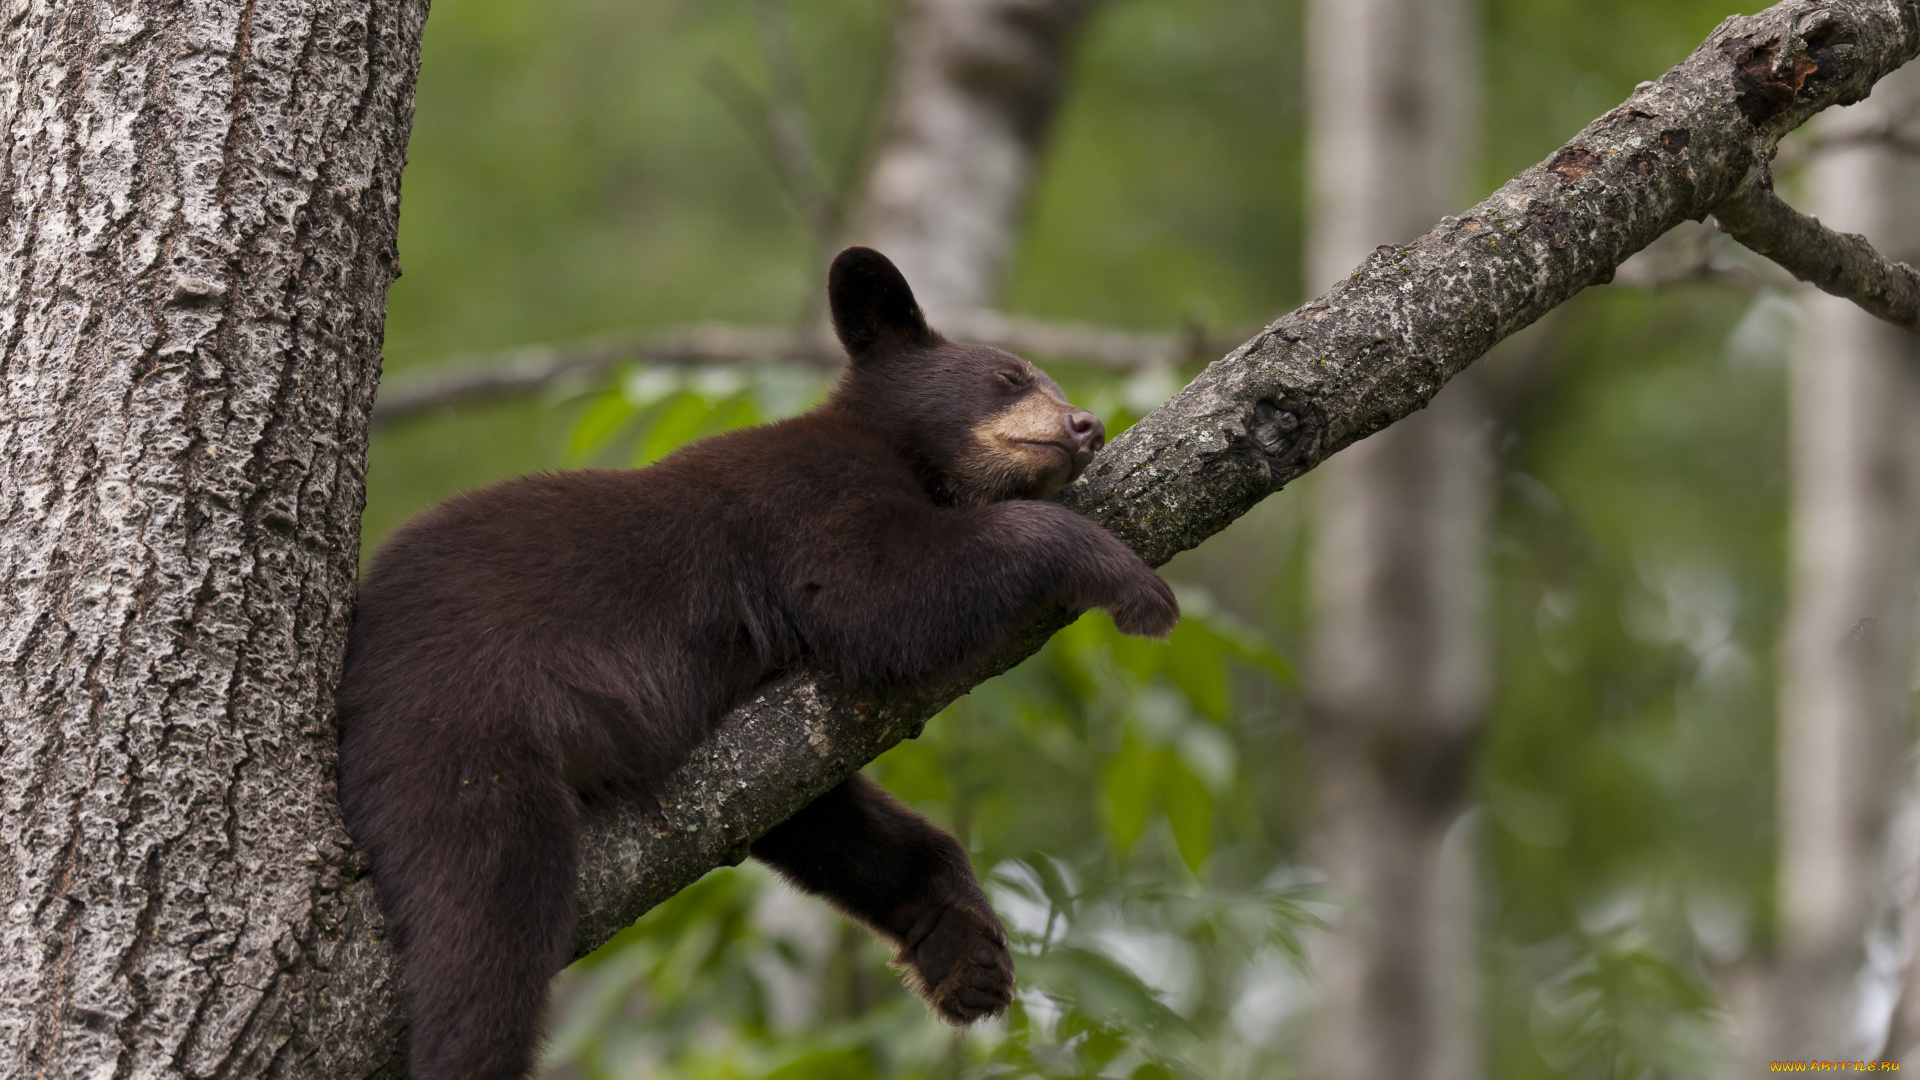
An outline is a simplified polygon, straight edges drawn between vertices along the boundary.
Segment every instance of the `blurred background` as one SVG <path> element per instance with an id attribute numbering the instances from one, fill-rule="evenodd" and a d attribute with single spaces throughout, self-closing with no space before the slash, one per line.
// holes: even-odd
<path id="1" fill-rule="evenodd" d="M 1096 612 L 873 764 L 869 774 L 961 837 L 1016 942 L 1021 997 L 1005 1020 L 960 1033 L 932 1021 L 866 933 L 749 865 L 716 871 L 560 977 L 544 1075 L 578 1080 L 1030 1077 L 1619 1078 L 1757 1075 L 1773 1060 L 1900 1058 L 1920 1027 L 1910 977 L 1920 819 L 1910 754 L 1920 513 L 1920 363 L 1910 340 L 1799 289 L 1702 229 L 1685 229 L 1497 351 L 1416 417 L 1356 446 L 1168 568 L 1187 618 L 1168 644 L 1124 639 Z M 367 550 L 407 516 L 452 493 L 529 470 L 645 464 L 693 438 L 801 411 L 823 395 L 834 371 L 819 312 L 825 262 L 843 242 L 872 242 L 900 262 L 938 327 L 1025 351 L 1117 432 L 1259 327 L 1328 287 L 1370 252 L 1462 211 L 1684 57 L 1733 9 L 1725 0 L 437 0 L 426 34 L 365 519 Z M 1791 140 L 1775 167 L 1794 201 L 1908 259 L 1920 254 L 1920 98 L 1905 71 L 1868 101 Z"/>

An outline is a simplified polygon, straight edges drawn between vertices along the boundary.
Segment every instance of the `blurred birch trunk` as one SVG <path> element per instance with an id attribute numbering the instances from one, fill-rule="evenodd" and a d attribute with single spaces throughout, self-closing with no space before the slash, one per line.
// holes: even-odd
<path id="1" fill-rule="evenodd" d="M 1487 418 L 1471 377 L 1456 380 L 1420 413 L 1340 453 L 1322 468 L 1313 574 L 1314 625 L 1307 688 L 1309 726 L 1318 790 L 1311 854 L 1347 908 L 1313 963 L 1321 994 L 1310 1047 L 1308 1074 L 1322 1080 L 1398 1077 L 1455 1080 L 1479 1073 L 1473 1000 L 1472 831 L 1460 810 L 1467 752 L 1487 698 L 1483 549 L 1492 494 Z M 1310 241 L 1311 281 L 1318 286 L 1338 281 L 1380 244 L 1405 243 L 1464 202 L 1475 145 L 1475 54 L 1470 0 L 1313 0 L 1308 14 L 1314 220 Z"/>
<path id="2" fill-rule="evenodd" d="M 942 314 L 986 309 L 996 303 L 1037 170 L 1037 162 L 1063 96 L 1072 42 L 1099 0 L 906 0 L 900 19 L 884 124 L 853 220 L 852 239 L 883 251 L 901 268 L 936 328 Z"/>
<path id="3" fill-rule="evenodd" d="M 1742 1014 L 1737 1075 L 1748 1075 L 1775 1059 L 1857 1060 L 1881 1053 L 1888 993 L 1874 994 L 1868 942 L 1884 892 L 1886 854 L 1902 789 L 1911 783 L 1912 699 L 1916 571 L 1920 571 L 1920 341 L 1859 311 L 1849 302 L 1807 290 L 1803 328 L 1791 361 L 1790 448 L 1792 463 L 1791 606 L 1781 654 L 1778 778 L 1778 936 L 1774 962 Z M 1868 102 L 1822 117 L 1813 130 L 1826 147 L 1812 166 L 1808 208 L 1831 226 L 1867 235 L 1897 258 L 1920 255 L 1920 163 L 1874 142 L 1873 135 L 1920 114 L 1920 68 L 1910 67 L 1882 82 Z"/>

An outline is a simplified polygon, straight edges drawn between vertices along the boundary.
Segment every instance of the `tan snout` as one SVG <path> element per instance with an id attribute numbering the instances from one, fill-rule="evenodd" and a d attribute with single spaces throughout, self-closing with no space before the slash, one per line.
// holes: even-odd
<path id="1" fill-rule="evenodd" d="M 953 497 L 962 502 L 989 502 L 1012 498 L 1049 498 L 1077 478 L 1105 443 L 1105 429 L 1099 417 L 1066 401 L 1057 386 L 1030 367 L 1026 390 L 999 412 L 979 418 L 969 432 L 968 445 L 958 455 L 949 474 Z"/>
<path id="2" fill-rule="evenodd" d="M 1106 443 L 1106 428 L 1096 416 L 1044 388 L 1038 388 L 1011 408 L 991 419 L 987 425 L 991 438 L 1016 455 L 1038 455 L 1067 467 L 1064 482 L 1071 482 Z"/>

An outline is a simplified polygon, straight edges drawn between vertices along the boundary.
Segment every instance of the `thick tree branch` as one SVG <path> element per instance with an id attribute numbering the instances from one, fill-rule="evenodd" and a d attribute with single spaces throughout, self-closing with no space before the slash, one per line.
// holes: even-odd
<path id="1" fill-rule="evenodd" d="M 1832 295 L 1851 301 L 1867 312 L 1912 333 L 1920 334 L 1920 272 L 1907 264 L 1887 260 L 1861 235 L 1836 232 L 1812 217 L 1797 212 L 1766 187 L 1755 187 L 1732 197 L 1715 209 L 1714 219 L 1718 226 L 1748 248 L 1773 260 L 1798 278 Z"/>
<path id="2" fill-rule="evenodd" d="M 1683 221 L 1701 219 L 1764 172 L 1766 155 L 1781 136 L 1824 108 L 1865 98 L 1875 81 L 1920 53 L 1920 0 L 1791 0 L 1755 16 L 1728 19 L 1690 58 L 1594 123 L 1544 163 L 1515 178 L 1489 199 L 1405 247 L 1383 247 L 1336 289 L 1281 319 L 1213 365 L 1188 387 L 1117 439 L 1063 500 L 1113 530 L 1155 565 L 1198 543 L 1341 448 L 1424 406 L 1440 386 L 1493 346 L 1593 283 L 1610 280 L 1622 261 Z M 1011 651 L 944 692 L 911 701 L 854 698 L 817 673 L 802 669 L 776 681 L 732 714 L 664 792 L 665 829 L 626 808 L 607 811 L 592 826 L 582 884 L 578 950 L 591 949 L 654 903 L 743 852 L 748 841 L 917 728 L 950 698 L 1037 648 L 1052 628 L 1042 624 Z"/>

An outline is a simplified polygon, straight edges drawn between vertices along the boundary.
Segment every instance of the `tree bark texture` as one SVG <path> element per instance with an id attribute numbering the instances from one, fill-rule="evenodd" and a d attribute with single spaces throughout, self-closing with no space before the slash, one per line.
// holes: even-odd
<path id="1" fill-rule="evenodd" d="M 1342 451 L 1326 463 L 1319 478 L 1312 580 L 1313 637 L 1307 674 L 1308 728 L 1317 791 L 1310 854 L 1345 910 L 1313 958 L 1320 995 L 1309 1053 L 1312 1074 L 1322 1080 L 1387 1076 L 1459 1080 L 1477 1073 L 1474 1030 L 1464 1007 L 1472 998 L 1471 948 L 1446 948 L 1472 939 L 1469 866 L 1443 866 L 1443 859 L 1469 862 L 1470 844 L 1445 842 L 1461 810 L 1466 750 L 1487 698 L 1484 537 L 1491 502 L 1490 419 L 1469 377 L 1435 395 L 1432 406 Z M 1309 248 L 1313 281 L 1336 281 L 1382 242 L 1403 243 L 1465 201 L 1475 150 L 1471 7 L 1462 0 L 1316 0 L 1308 9 L 1314 210 Z"/>
<path id="2" fill-rule="evenodd" d="M 1063 95 L 1072 41 L 1100 0 L 905 0 L 900 20 L 885 123 L 854 223 L 854 238 L 888 254 L 912 283 L 917 297 L 937 327 L 943 314 L 989 308 L 995 301 L 1030 192 L 1040 150 Z"/>
<path id="3" fill-rule="evenodd" d="M 392 973 L 366 919 L 335 802 L 331 699 L 354 594 L 368 414 L 374 394 L 425 0 L 194 0 L 172 5 L 14 0 L 0 25 L 0 115 L 6 134 L 0 201 L 0 615 L 0 1078 L 366 1076 L 394 1044 L 358 1031 L 369 1012 L 393 1027 Z"/>
<path id="4" fill-rule="evenodd" d="M 1792 546 L 1791 608 L 1782 646 L 1778 768 L 1779 930 L 1776 962 L 1766 981 L 1767 1016 L 1746 1041 L 1752 1068 L 1767 1060 L 1877 1056 L 1880 1046 L 1857 1045 L 1860 1005 L 1855 975 L 1867 964 L 1867 939 L 1882 888 L 1884 854 L 1901 789 L 1911 781 L 1906 753 L 1913 742 L 1911 685 L 1920 563 L 1920 340 L 1832 296 L 1810 292 L 1791 366 Z M 1866 235 L 1895 256 L 1920 254 L 1920 163 L 1870 142 L 1849 141 L 1847 132 L 1920 122 L 1920 65 L 1885 79 L 1870 101 L 1820 119 L 1828 146 L 1812 166 L 1809 207 L 1828 225 Z"/>
<path id="5" fill-rule="evenodd" d="M 0 453 L 0 558 L 12 603 L 3 621 L 9 668 L 0 690 L 5 926 L 0 932 L 0 1076 L 392 1076 L 400 1026 L 391 959 L 337 828 L 327 701 L 348 615 L 365 422 L 423 4 L 312 8 L 252 0 L 166 10 L 16 5 L 4 27 L 8 132 L 3 281 L 6 453 Z M 1202 540 L 1339 449 L 1423 407 L 1451 376 L 1683 220 L 1698 219 L 1760 172 L 1777 137 L 1836 101 L 1853 101 L 1920 50 L 1920 0 L 1791 0 L 1754 17 L 1730 19 L 1692 57 L 1482 203 L 1407 246 L 1380 250 L 1327 295 L 1274 323 L 1114 442 L 1063 500 L 1109 527 L 1156 565 Z M 737 709 L 661 793 L 662 822 L 619 807 L 598 817 L 584 846 L 579 947 L 591 947 L 918 728 L 944 702 L 1039 647 L 1058 618 L 944 690 L 910 700 L 854 695 L 804 667 L 772 682 Z"/>

